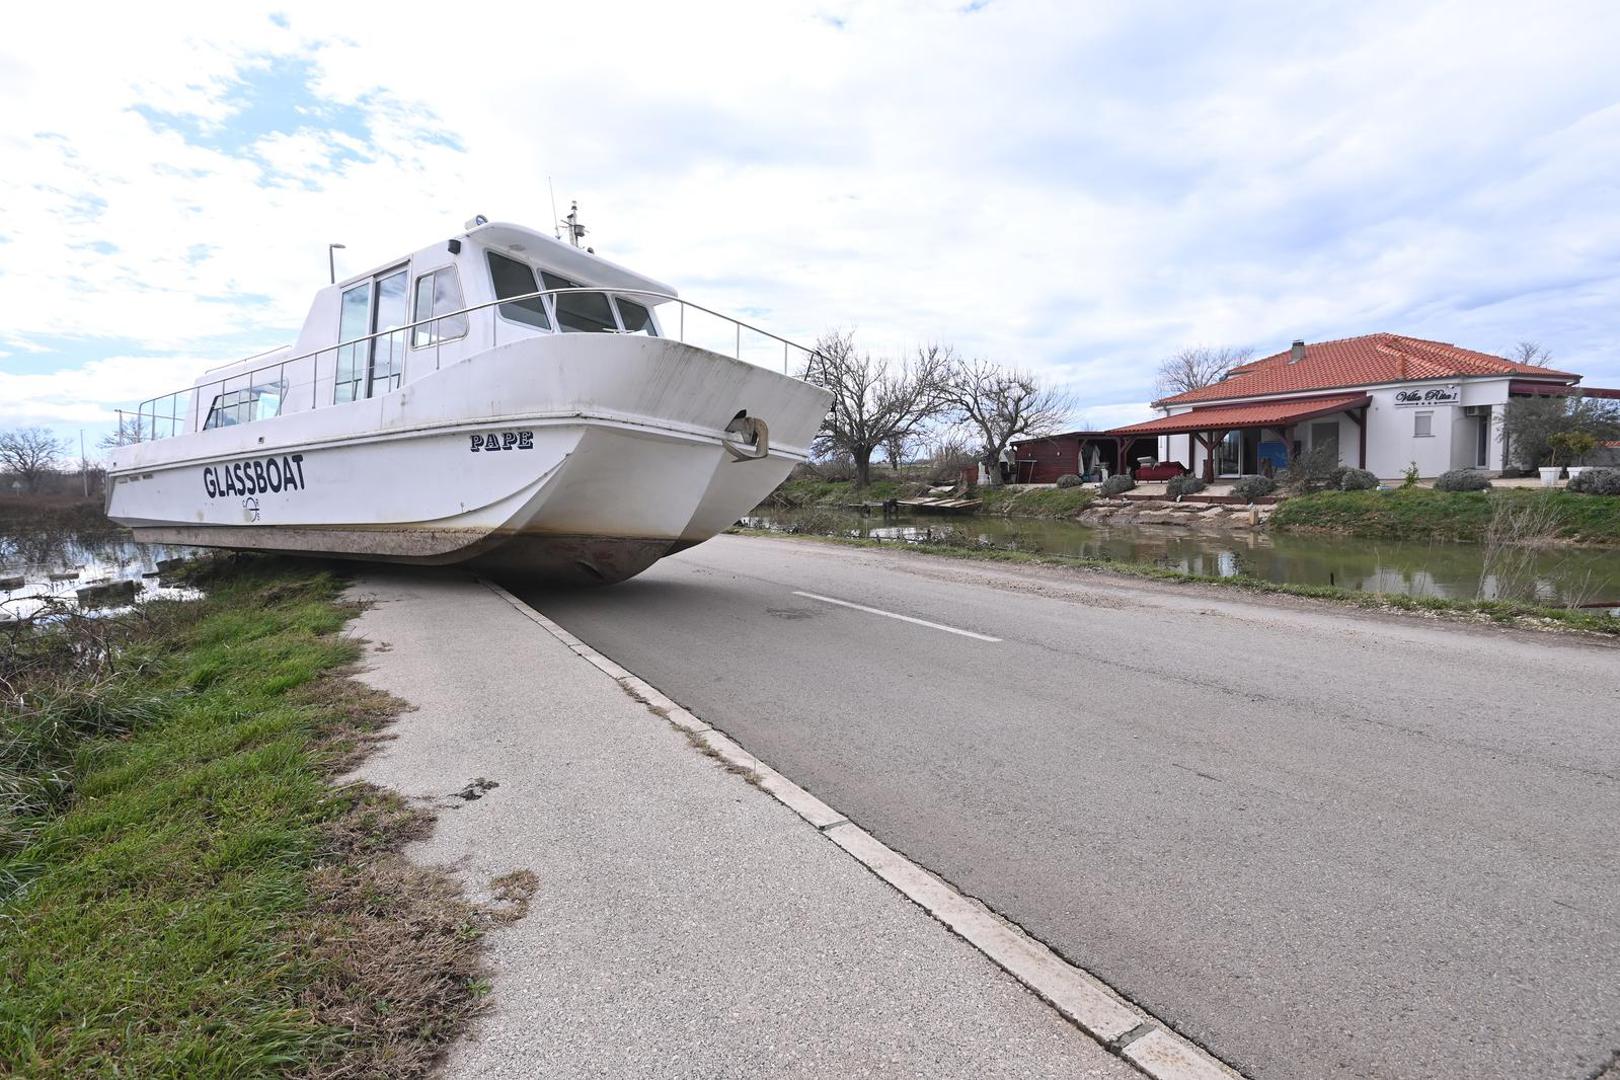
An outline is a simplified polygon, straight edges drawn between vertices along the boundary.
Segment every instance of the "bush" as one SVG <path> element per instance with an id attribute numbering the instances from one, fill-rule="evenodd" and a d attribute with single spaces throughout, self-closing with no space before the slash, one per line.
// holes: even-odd
<path id="1" fill-rule="evenodd" d="M 1591 468 L 1569 481 L 1566 487 L 1569 491 L 1595 495 L 1620 495 L 1620 469 L 1608 468 Z"/>
<path id="2" fill-rule="evenodd" d="M 1379 479 L 1372 473 L 1364 469 L 1346 467 L 1342 471 L 1336 486 L 1339 490 L 1348 491 L 1373 490 L 1379 486 Z"/>
<path id="3" fill-rule="evenodd" d="M 1081 486 L 1084 482 L 1080 476 L 1073 474 L 1066 474 L 1059 477 L 1055 483 L 1057 488 L 1062 489 L 1066 489 Z"/>
<path id="4" fill-rule="evenodd" d="M 1491 489 L 1492 485 L 1489 479 L 1482 473 L 1469 469 L 1455 469 L 1443 473 L 1435 482 L 1434 489 L 1438 491 L 1453 492 L 1481 491 Z"/>
<path id="5" fill-rule="evenodd" d="M 1281 485 L 1299 493 L 1335 488 L 1341 471 L 1338 461 L 1338 448 L 1336 442 L 1316 447 L 1306 453 L 1294 456 L 1286 468 L 1278 477 Z"/>
<path id="6" fill-rule="evenodd" d="M 1170 479 L 1167 484 L 1167 494 L 1172 498 L 1178 498 L 1183 495 L 1194 494 L 1203 490 L 1207 486 L 1204 480 L 1191 474 L 1182 474 Z"/>
<path id="7" fill-rule="evenodd" d="M 1249 475 L 1241 477 L 1231 485 L 1231 494 L 1250 503 L 1271 494 L 1276 488 L 1276 482 L 1271 478 L 1260 475 Z"/>
<path id="8" fill-rule="evenodd" d="M 1131 490 L 1136 487 L 1135 481 L 1130 477 L 1125 475 L 1115 475 L 1108 478 L 1102 482 L 1100 489 L 1102 496 L 1115 496 Z"/>

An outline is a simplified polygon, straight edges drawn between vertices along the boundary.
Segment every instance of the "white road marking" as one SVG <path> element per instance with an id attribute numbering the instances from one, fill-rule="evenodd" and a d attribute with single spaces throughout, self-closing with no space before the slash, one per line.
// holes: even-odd
<path id="1" fill-rule="evenodd" d="M 901 614 L 812 593 L 794 590 L 794 595 L 849 608 L 922 626 L 990 643 L 1000 643 L 1002 639 Z"/>

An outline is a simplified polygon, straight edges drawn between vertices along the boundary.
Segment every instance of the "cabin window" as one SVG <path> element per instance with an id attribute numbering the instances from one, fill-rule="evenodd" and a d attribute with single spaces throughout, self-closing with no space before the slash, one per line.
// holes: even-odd
<path id="1" fill-rule="evenodd" d="M 464 337 L 468 331 L 468 315 L 462 310 L 465 306 L 457 269 L 453 265 L 417 277 L 413 323 L 445 315 L 426 325 L 417 326 L 413 332 L 413 346 L 418 348 Z"/>
<path id="2" fill-rule="evenodd" d="M 583 292 L 557 294 L 552 298 L 559 328 L 566 332 L 617 332 L 618 328 L 607 294 L 602 292 Z M 573 282 L 549 272 L 541 272 L 547 290 L 573 289 L 581 287 Z"/>
<path id="3" fill-rule="evenodd" d="M 340 324 L 338 338 L 340 342 L 355 342 L 338 347 L 337 354 L 334 401 L 339 403 L 353 401 L 360 397 L 370 342 L 354 340 L 370 334 L 371 324 L 370 316 L 372 283 L 366 281 L 347 290 L 342 294 Z"/>
<path id="4" fill-rule="evenodd" d="M 223 427 L 265 419 L 279 415 L 286 384 L 280 379 L 255 385 L 249 388 L 221 393 L 214 398 L 204 425 L 205 430 Z"/>
<path id="5" fill-rule="evenodd" d="M 624 332 L 632 334 L 643 334 L 656 337 L 650 313 L 644 305 L 617 296 L 615 300 Z"/>
<path id="6" fill-rule="evenodd" d="M 490 251 L 487 256 L 497 300 L 525 296 L 539 291 L 532 268 L 525 264 Z M 508 320 L 548 331 L 552 329 L 542 297 L 530 296 L 529 298 L 499 305 L 500 315 Z"/>

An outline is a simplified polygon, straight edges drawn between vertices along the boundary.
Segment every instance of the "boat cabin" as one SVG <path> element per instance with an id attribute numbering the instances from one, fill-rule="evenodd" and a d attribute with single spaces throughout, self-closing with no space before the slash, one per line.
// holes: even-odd
<path id="1" fill-rule="evenodd" d="M 150 439 L 239 424 L 383 395 L 442 367 L 521 338 L 560 333 L 613 333 L 663 336 L 655 306 L 677 297 L 674 288 L 532 229 L 478 218 L 461 234 L 318 290 L 295 343 L 205 372 L 191 389 L 143 404 L 138 420 L 141 439 Z"/>

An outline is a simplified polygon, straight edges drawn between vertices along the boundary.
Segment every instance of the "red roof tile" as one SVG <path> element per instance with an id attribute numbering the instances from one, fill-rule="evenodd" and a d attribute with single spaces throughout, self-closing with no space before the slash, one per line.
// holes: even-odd
<path id="1" fill-rule="evenodd" d="M 1370 404 L 1371 398 L 1366 394 L 1339 395 L 1197 408 L 1190 411 L 1112 430 L 1112 435 L 1173 434 L 1194 431 L 1224 430 L 1263 426 L 1270 427 L 1293 423 L 1310 417 L 1329 414 Z"/>
<path id="2" fill-rule="evenodd" d="M 1289 349 L 1235 368 L 1219 383 L 1162 399 L 1154 405 L 1183 404 L 1414 380 L 1497 375 L 1535 376 L 1565 381 L 1578 380 L 1578 374 L 1531 366 L 1449 344 L 1387 333 L 1374 334 L 1306 345 L 1304 358 L 1294 364 Z"/>

